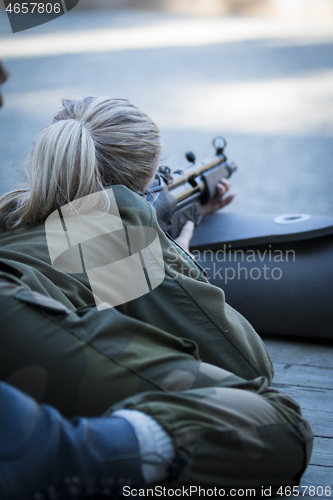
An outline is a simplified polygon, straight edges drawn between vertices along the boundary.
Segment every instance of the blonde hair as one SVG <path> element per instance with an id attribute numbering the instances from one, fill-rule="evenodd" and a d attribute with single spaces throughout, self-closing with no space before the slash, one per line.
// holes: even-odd
<path id="1" fill-rule="evenodd" d="M 63 205 L 112 185 L 121 184 L 136 192 L 143 192 L 155 173 L 161 153 L 162 145 L 158 128 L 152 120 L 127 100 L 89 97 L 78 101 L 62 100 L 63 107 L 55 117 L 52 124 L 44 129 L 39 136 L 30 157 L 29 187 L 7 193 L 0 200 L 0 212 L 8 229 L 23 224 L 37 224 L 44 220 L 54 211 Z"/>

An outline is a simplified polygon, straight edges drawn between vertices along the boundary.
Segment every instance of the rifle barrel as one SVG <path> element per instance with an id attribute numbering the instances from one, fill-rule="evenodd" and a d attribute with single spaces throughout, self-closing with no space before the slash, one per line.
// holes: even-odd
<path id="1" fill-rule="evenodd" d="M 183 172 L 183 173 L 178 176 L 174 179 L 172 183 L 169 184 L 169 190 L 172 191 L 181 185 L 187 183 L 190 179 L 194 179 L 205 172 L 225 162 L 227 158 L 223 155 L 219 155 L 203 160 L 200 164 L 187 167 Z"/>

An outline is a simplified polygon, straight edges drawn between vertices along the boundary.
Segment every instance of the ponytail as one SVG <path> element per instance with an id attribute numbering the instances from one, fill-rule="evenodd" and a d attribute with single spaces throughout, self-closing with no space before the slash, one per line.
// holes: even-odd
<path id="1" fill-rule="evenodd" d="M 7 228 L 13 228 L 23 224 L 37 224 L 44 220 L 54 211 L 63 205 L 98 191 L 109 185 L 122 184 L 137 192 L 143 191 L 155 172 L 161 152 L 161 141 L 158 129 L 154 122 L 128 101 L 119 99 L 87 98 L 80 101 L 63 100 L 63 107 L 55 117 L 53 124 L 45 128 L 40 134 L 30 157 L 29 187 L 7 193 L 0 200 L 0 213 L 4 218 L 4 222 Z"/>

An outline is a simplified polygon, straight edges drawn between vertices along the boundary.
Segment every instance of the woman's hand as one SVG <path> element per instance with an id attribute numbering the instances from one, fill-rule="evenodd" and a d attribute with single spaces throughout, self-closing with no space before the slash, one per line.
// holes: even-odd
<path id="1" fill-rule="evenodd" d="M 190 241 L 192 238 L 195 226 L 193 222 L 189 220 L 185 224 L 181 230 L 179 235 L 175 240 L 176 243 L 184 250 L 188 253 L 189 253 L 189 245 Z"/>
<path id="2" fill-rule="evenodd" d="M 223 179 L 217 184 L 215 196 L 206 204 L 202 206 L 202 214 L 207 215 L 212 213 L 222 208 L 227 205 L 232 201 L 235 196 L 234 193 L 227 195 L 229 196 L 224 197 L 228 191 L 230 187 L 230 183 L 225 179 Z M 175 239 L 176 243 L 188 253 L 189 253 L 189 247 L 191 238 L 192 240 L 195 224 L 191 221 L 187 221 L 180 232 L 179 236 Z"/>
<path id="3" fill-rule="evenodd" d="M 229 196 L 224 197 L 228 191 L 230 187 L 230 183 L 225 179 L 223 179 L 217 184 L 215 196 L 206 204 L 202 206 L 202 214 L 207 215 L 212 213 L 222 208 L 227 205 L 232 201 L 235 196 L 234 193 L 227 195 Z"/>

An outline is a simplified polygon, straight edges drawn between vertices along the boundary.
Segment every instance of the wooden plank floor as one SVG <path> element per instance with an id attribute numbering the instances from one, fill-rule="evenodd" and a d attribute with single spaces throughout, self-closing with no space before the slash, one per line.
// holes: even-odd
<path id="1" fill-rule="evenodd" d="M 291 396 L 300 404 L 303 414 L 307 419 L 312 427 L 315 437 L 313 454 L 308 468 L 302 479 L 301 486 L 315 486 L 311 490 L 299 489 L 305 492 L 305 496 L 311 498 L 328 498 L 325 486 L 331 486 L 331 498 L 333 498 L 333 342 L 313 341 L 304 341 L 281 337 L 274 337 L 262 336 L 275 366 L 275 376 L 272 385 L 280 391 Z M 318 487 L 324 487 L 324 492 Z"/>

